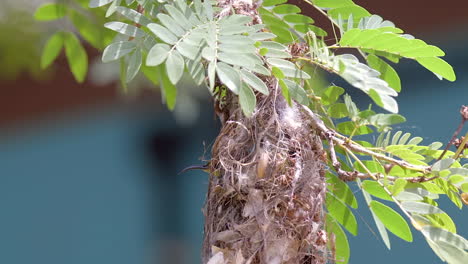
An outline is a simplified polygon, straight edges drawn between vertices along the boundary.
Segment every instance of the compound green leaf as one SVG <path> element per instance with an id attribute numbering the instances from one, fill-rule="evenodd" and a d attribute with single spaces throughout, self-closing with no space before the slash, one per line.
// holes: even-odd
<path id="1" fill-rule="evenodd" d="M 56 33 L 50 37 L 46 44 L 42 53 L 41 59 L 41 63 L 40 64 L 42 69 L 44 69 L 48 67 L 57 57 L 59 55 L 62 48 L 64 44 L 64 36 L 62 32 L 58 32 Z"/>
<path id="2" fill-rule="evenodd" d="M 407 223 L 401 215 L 396 212 L 391 208 L 379 202 L 375 201 L 370 201 L 370 208 L 382 222 L 387 229 L 394 234 L 404 240 L 410 242 L 413 240 L 411 231 Z"/>

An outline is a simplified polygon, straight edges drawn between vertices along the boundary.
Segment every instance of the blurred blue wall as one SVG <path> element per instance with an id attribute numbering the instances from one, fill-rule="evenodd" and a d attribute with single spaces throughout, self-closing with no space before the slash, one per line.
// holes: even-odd
<path id="1" fill-rule="evenodd" d="M 186 166 L 201 163 L 199 159 L 209 148 L 216 134 L 215 122 L 209 106 L 195 125 L 190 127 L 178 127 L 170 114 L 147 108 L 119 109 L 110 107 L 68 116 L 57 121 L 42 122 L 11 130 L 0 137 L 0 263 L 24 264 L 35 263 L 61 264 L 66 263 L 132 264 L 143 263 L 198 263 L 202 232 L 202 209 L 208 178 L 203 173 L 193 171 L 180 175 L 176 174 Z M 400 111 L 409 120 L 399 128 L 424 136 L 425 142 L 440 141 L 446 142 L 459 122 L 458 110 L 462 104 L 468 104 L 468 54 L 447 43 L 439 43 L 447 52 L 447 60 L 454 65 L 458 76 L 457 82 L 438 81 L 435 76 L 413 63 L 404 63 L 398 70 L 402 77 L 403 91 L 399 97 Z M 387 251 L 378 236 L 370 215 L 361 198 L 361 208 L 358 212 L 367 223 L 360 221 L 360 234 L 356 239 L 350 235 L 352 254 L 351 263 L 431 263 L 441 263 L 415 231 L 415 243 L 407 243 L 391 235 L 392 251 Z M 449 202 L 442 205 L 459 225 L 459 233 L 468 238 L 467 212 L 462 213 Z M 363 109 L 369 103 L 365 96 L 350 90 Z"/>

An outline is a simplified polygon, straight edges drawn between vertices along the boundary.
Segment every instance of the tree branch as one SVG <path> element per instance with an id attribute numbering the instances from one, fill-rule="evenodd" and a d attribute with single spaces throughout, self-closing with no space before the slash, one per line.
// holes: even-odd
<path id="1" fill-rule="evenodd" d="M 379 153 L 374 152 L 350 140 L 341 139 L 346 137 L 341 135 L 337 136 L 338 134 L 334 131 L 326 127 L 322 120 L 315 114 L 306 106 L 302 105 L 303 108 L 312 121 L 314 126 L 324 135 L 329 138 L 329 142 L 333 142 L 343 148 L 343 149 L 361 153 L 371 156 L 377 159 L 386 161 L 403 168 L 415 171 L 421 172 L 426 175 L 431 170 L 429 166 L 421 166 L 412 164 L 407 162 L 403 160 L 398 160 Z"/>

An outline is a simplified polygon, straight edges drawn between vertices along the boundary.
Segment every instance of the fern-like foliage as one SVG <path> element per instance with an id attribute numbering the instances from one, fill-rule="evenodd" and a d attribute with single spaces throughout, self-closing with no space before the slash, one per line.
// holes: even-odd
<path id="1" fill-rule="evenodd" d="M 349 187 L 339 177 L 342 172 L 373 180 L 356 180 L 370 209 L 379 233 L 386 246 L 390 249 L 389 231 L 408 242 L 413 239 L 409 225 L 399 213 L 373 198 L 394 202 L 415 228 L 422 233 L 434 251 L 442 260 L 452 263 L 466 263 L 468 258 L 468 241 L 456 234 L 456 228 L 449 216 L 438 207 L 437 198 L 445 194 L 457 207 L 461 207 L 460 190 L 468 196 L 468 165 L 461 166 L 458 157 L 442 159 L 442 143 L 421 144 L 422 139 L 400 131 L 392 133 L 391 126 L 406 121 L 403 116 L 396 114 L 398 107 L 395 98 L 401 90 L 401 81 L 391 63 L 397 63 L 402 59 L 414 60 L 439 77 L 452 81 L 456 78 L 452 67 L 440 57 L 445 55 L 442 50 L 403 32 L 391 22 L 369 12 L 351 0 L 303 0 L 334 23 L 336 43 L 330 45 L 323 39 L 328 33 L 314 25 L 314 20 L 302 14 L 300 8 L 283 0 L 265 0 L 257 9 L 263 24 L 255 24 L 250 16 L 236 14 L 236 9 L 228 5 L 221 10 L 214 1 L 156 0 L 91 0 L 88 6 L 93 8 L 106 6 L 108 10 L 94 9 L 112 21 L 105 24 L 106 34 L 97 34 L 83 16 L 62 4 L 47 4 L 37 9 L 36 18 L 42 20 L 60 19 L 68 15 L 84 39 L 97 48 L 104 48 L 102 60 L 106 62 L 118 61 L 121 66 L 121 79 L 124 86 L 142 72 L 147 78 L 160 87 L 169 108 L 174 109 L 177 96 L 177 87 L 184 78 L 191 79 L 197 85 L 207 87 L 213 96 L 218 96 L 219 87 L 225 88 L 238 97 L 241 109 L 247 117 L 255 113 L 257 97 L 269 94 L 272 89 L 279 89 L 290 104 L 294 102 L 310 107 L 316 114 L 321 113 L 326 126 L 336 137 L 329 140 L 347 160 L 338 158 L 341 168 L 329 162 L 330 169 L 326 174 L 328 183 L 326 229 L 335 235 L 336 258 L 347 264 L 350 252 L 345 230 L 357 235 L 357 222 L 351 210 L 357 208 L 357 201 Z M 50 65 L 64 46 L 74 76 L 80 81 L 84 80 L 87 68 L 87 56 L 74 33 L 57 31 L 47 42 L 41 63 L 44 68 Z M 362 112 L 343 88 L 332 85 L 319 88 L 310 83 L 312 72 L 308 70 L 307 65 L 317 66 L 341 77 L 352 86 L 368 94 L 377 105 L 392 113 L 377 113 L 370 107 Z M 364 141 L 353 141 L 355 137 L 375 132 L 381 133 L 375 144 Z M 350 48 L 356 51 L 352 54 L 340 52 Z M 299 46 L 301 52 L 292 52 Z M 367 156 L 362 161 L 358 155 Z M 449 151 L 445 155 L 456 156 Z"/>
<path id="2" fill-rule="evenodd" d="M 277 35 L 276 41 L 283 43 L 290 43 L 300 41 L 305 41 L 304 37 L 307 32 L 312 31 L 317 35 L 322 36 L 328 35 L 325 31 L 313 25 L 314 21 L 313 19 L 307 16 L 300 14 L 301 10 L 298 6 L 287 3 L 287 0 L 267 0 L 263 2 L 262 7 L 258 10 L 261 16 L 263 22 L 271 32 Z"/>
<path id="3" fill-rule="evenodd" d="M 241 107 L 246 115 L 250 115 L 255 110 L 256 98 L 254 91 L 268 95 L 269 90 L 264 82 L 257 75 L 270 76 L 272 71 L 277 78 L 284 94 L 289 98 L 293 98 L 301 103 L 307 104 L 307 96 L 304 90 L 294 79 L 306 79 L 310 77 L 307 73 L 299 69 L 297 65 L 287 60 L 291 57 L 287 46 L 272 40 L 277 37 L 275 34 L 261 31 L 264 25 L 249 25 L 253 18 L 236 14 L 219 18 L 215 16 L 210 2 L 195 1 L 189 6 L 183 1 L 176 1 L 175 4 L 165 4 L 153 21 L 137 12 L 126 7 L 116 7 L 115 11 L 121 14 L 141 27 L 117 21 L 106 23 L 106 27 L 119 33 L 128 39 L 114 42 L 105 49 L 103 55 L 103 61 L 107 62 L 121 59 L 124 64 L 126 82 L 132 80 L 140 68 L 146 56 L 145 66 L 154 67 L 162 79 L 169 78 L 162 83 L 168 104 L 171 108 L 175 102 L 175 86 L 180 80 L 186 70 L 197 85 L 205 83 L 213 93 L 217 80 L 235 94 L 239 96 Z"/>

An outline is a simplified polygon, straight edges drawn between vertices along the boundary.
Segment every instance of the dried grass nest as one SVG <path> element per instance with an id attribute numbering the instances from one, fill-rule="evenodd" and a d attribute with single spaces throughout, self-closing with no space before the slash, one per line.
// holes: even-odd
<path id="1" fill-rule="evenodd" d="M 323 203 L 326 190 L 323 159 L 324 152 L 321 139 L 314 131 L 308 118 L 297 104 L 288 105 L 276 84 L 271 81 L 272 90 L 269 96 L 257 95 L 258 105 L 252 117 L 244 117 L 234 95 L 227 110 L 228 118 L 225 122 L 213 146 L 210 167 L 209 189 L 204 209 L 205 221 L 205 234 L 203 254 L 203 261 L 210 264 L 221 263 L 266 263 L 270 264 L 291 263 L 325 263 L 327 259 L 326 241 L 327 237 L 323 225 Z"/>

